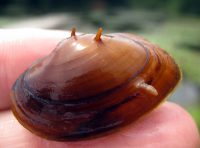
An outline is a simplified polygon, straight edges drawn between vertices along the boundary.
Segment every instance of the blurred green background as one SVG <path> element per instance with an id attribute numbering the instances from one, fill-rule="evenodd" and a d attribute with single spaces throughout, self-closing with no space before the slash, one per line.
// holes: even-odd
<path id="1" fill-rule="evenodd" d="M 183 76 L 183 80 L 177 89 L 170 98 L 170 100 L 179 104 L 189 111 L 195 120 L 200 130 L 200 0 L 150 0 L 146 1 L 142 0 L 104 0 L 100 1 L 96 0 L 76 0 L 72 1 L 64 0 L 55 1 L 51 0 L 0 0 L 0 28 L 17 28 L 32 27 L 52 29 L 70 30 L 74 26 L 81 32 L 96 32 L 97 28 L 101 26 L 106 33 L 113 32 L 125 32 L 136 33 L 157 44 L 169 52 L 176 60 L 182 70 Z"/>

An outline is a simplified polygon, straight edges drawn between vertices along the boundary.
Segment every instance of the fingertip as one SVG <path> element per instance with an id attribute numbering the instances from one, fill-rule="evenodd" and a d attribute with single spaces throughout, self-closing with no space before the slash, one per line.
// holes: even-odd
<path id="1" fill-rule="evenodd" d="M 130 143 L 131 143 L 135 146 L 147 148 L 145 147 L 161 147 L 165 148 L 169 147 L 186 148 L 190 147 L 192 148 L 196 148 L 200 146 L 200 138 L 198 130 L 196 125 L 194 121 L 187 111 L 186 112 L 183 108 L 176 104 L 169 102 L 167 102 L 162 104 L 157 108 L 148 114 L 141 118 L 135 123 L 131 126 L 130 126 L 128 130 L 122 132 L 122 135 L 126 137 L 125 139 L 129 139 Z"/>

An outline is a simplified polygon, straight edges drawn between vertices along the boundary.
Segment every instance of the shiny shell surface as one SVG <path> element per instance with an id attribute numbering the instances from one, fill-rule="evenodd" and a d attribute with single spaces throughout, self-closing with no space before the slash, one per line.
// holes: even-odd
<path id="1" fill-rule="evenodd" d="M 97 137 L 113 132 L 117 129 L 129 124 L 136 120 L 140 117 L 154 108 L 165 99 L 168 94 L 172 91 L 180 79 L 180 72 L 178 66 L 171 57 L 165 51 L 140 37 L 132 34 L 115 33 L 102 35 L 98 36 L 94 34 L 83 34 L 77 35 L 72 32 L 72 36 L 65 39 L 60 42 L 52 53 L 37 61 L 22 74 L 17 80 L 13 86 L 12 95 L 12 106 L 13 112 L 16 117 L 23 126 L 32 132 L 47 139 L 67 141 L 85 139 Z"/>

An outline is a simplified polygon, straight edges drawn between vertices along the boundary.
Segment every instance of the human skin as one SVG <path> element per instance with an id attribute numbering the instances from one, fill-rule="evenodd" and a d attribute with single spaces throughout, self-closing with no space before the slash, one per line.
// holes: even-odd
<path id="1" fill-rule="evenodd" d="M 127 147 L 137 148 L 196 148 L 200 147 L 200 137 L 196 126 L 190 115 L 183 109 L 179 106 L 170 102 L 166 102 L 158 106 L 156 109 L 140 118 L 139 120 L 126 127 L 119 130 L 112 134 L 99 138 L 76 142 L 62 142 L 50 141 L 39 137 L 31 133 L 20 125 L 13 115 L 10 109 L 10 91 L 13 84 L 17 78 L 26 68 L 30 66 L 33 61 L 46 55 L 51 52 L 59 41 L 70 36 L 70 32 L 66 31 L 55 31 L 36 29 L 11 29 L 9 30 L 0 30 L 0 147 L 13 148 L 17 147 L 24 148 L 36 148 L 40 147 L 47 148 L 59 148 L 64 147 L 69 148 L 73 147 L 94 148 L 103 148 L 108 147 L 121 148 L 129 148 Z"/>

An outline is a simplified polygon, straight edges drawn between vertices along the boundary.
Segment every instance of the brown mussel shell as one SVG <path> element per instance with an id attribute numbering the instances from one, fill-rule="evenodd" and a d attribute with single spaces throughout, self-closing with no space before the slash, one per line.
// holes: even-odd
<path id="1" fill-rule="evenodd" d="M 19 77 L 13 86 L 12 97 L 12 109 L 15 116 L 23 126 L 32 132 L 47 139 L 68 141 L 73 140 L 79 140 L 98 137 L 111 132 L 134 121 L 157 106 L 161 102 L 165 99 L 168 94 L 172 91 L 180 79 L 181 75 L 178 66 L 170 56 L 163 50 L 140 37 L 130 34 L 126 34 L 118 33 L 101 35 L 102 29 L 99 29 L 98 34 L 84 34 L 76 35 L 74 28 L 70 37 L 60 42 L 52 53 L 42 59 L 38 60 Z"/>

